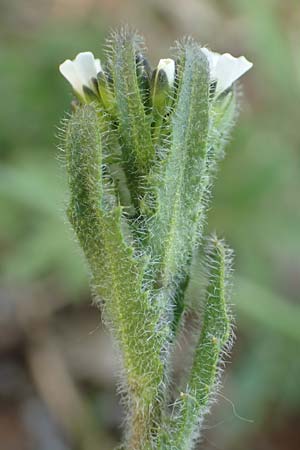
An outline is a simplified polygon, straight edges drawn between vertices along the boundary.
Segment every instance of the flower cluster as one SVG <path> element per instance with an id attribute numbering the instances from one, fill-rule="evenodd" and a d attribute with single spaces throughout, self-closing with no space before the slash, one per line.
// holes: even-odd
<path id="1" fill-rule="evenodd" d="M 59 67 L 61 73 L 71 85 L 75 93 L 82 102 L 87 103 L 96 96 L 103 101 L 106 94 L 99 89 L 100 80 L 105 77 L 105 73 L 101 65 L 100 59 L 94 57 L 92 52 L 80 52 L 72 62 L 70 59 L 65 60 Z M 243 75 L 254 65 L 243 56 L 237 58 L 228 53 L 220 54 L 203 47 L 202 50 L 208 61 L 209 66 L 211 83 L 215 83 L 215 96 L 219 95 L 228 89 Z M 176 74 L 176 63 L 172 58 L 161 59 L 152 74 L 151 87 L 153 104 L 157 103 L 161 104 L 161 96 L 165 97 L 169 90 L 173 88 Z"/>

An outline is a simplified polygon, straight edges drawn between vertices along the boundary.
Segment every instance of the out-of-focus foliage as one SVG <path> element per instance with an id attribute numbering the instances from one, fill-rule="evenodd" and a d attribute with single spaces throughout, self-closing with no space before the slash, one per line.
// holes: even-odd
<path id="1" fill-rule="evenodd" d="M 85 266 L 64 221 L 65 186 L 57 158 L 56 139 L 62 111 L 68 111 L 71 98 L 69 88 L 56 69 L 59 63 L 81 51 L 89 49 L 101 57 L 104 33 L 119 21 L 130 22 L 145 34 L 151 48 L 157 48 L 151 57 L 154 65 L 160 57 L 167 57 L 164 52 L 178 35 L 190 34 L 218 51 L 229 51 L 235 55 L 244 54 L 254 63 L 254 69 L 243 82 L 245 86 L 239 123 L 227 149 L 227 157 L 220 171 L 209 221 L 211 228 L 225 234 L 236 253 L 236 280 L 237 342 L 233 361 L 226 377 L 224 394 L 230 401 L 221 398 L 208 425 L 206 447 L 239 450 L 263 449 L 282 450 L 299 448 L 299 437 L 294 430 L 300 414 L 299 364 L 300 324 L 299 302 L 300 280 L 300 216 L 299 201 L 300 135 L 299 131 L 300 101 L 300 6 L 297 0 L 282 1 L 278 0 L 186 0 L 183 8 L 180 0 L 112 0 L 53 0 L 46 2 L 31 0 L 24 2 L 3 0 L 0 5 L 0 99 L 0 207 L 1 291 L 11 288 L 22 297 L 23 289 L 39 284 L 44 295 L 50 282 L 54 296 L 63 296 L 62 305 L 69 304 L 72 311 L 87 303 Z M 112 399 L 93 387 L 82 392 L 108 429 L 103 410 L 103 397 L 108 404 Z M 90 449 L 87 444 L 82 444 L 81 448 Z"/>

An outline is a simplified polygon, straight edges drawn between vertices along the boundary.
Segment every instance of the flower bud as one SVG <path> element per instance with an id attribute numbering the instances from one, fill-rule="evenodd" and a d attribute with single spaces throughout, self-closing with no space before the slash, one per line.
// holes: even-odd
<path id="1" fill-rule="evenodd" d="M 153 73 L 152 78 L 152 99 L 153 107 L 159 114 L 164 115 L 168 106 L 171 104 L 172 95 L 174 86 L 175 76 L 175 61 L 172 59 L 161 59 L 157 67 Z"/>

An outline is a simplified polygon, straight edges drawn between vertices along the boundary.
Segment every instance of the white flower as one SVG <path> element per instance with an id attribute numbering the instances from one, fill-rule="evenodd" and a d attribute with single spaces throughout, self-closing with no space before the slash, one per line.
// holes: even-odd
<path id="1" fill-rule="evenodd" d="M 201 48 L 202 52 L 204 53 L 208 60 L 210 71 L 211 81 L 216 81 L 216 95 L 218 95 L 227 89 L 254 65 L 243 56 L 237 58 L 228 53 L 222 54 L 217 53 L 211 51 L 206 48 Z"/>
<path id="2" fill-rule="evenodd" d="M 167 59 L 160 59 L 160 60 L 157 67 L 157 73 L 161 70 L 163 70 L 166 74 L 168 81 L 170 87 L 172 87 L 174 83 L 175 77 L 175 62 L 173 59 L 169 58 Z"/>
<path id="3" fill-rule="evenodd" d="M 97 79 L 97 74 L 102 71 L 100 60 L 95 58 L 92 52 L 80 52 L 73 61 L 69 60 L 64 61 L 59 67 L 60 72 L 67 80 L 72 86 L 74 90 L 80 97 L 85 98 L 85 94 L 83 89 L 83 85 L 87 87 L 97 94 L 96 89 L 93 82 L 93 79 Z"/>

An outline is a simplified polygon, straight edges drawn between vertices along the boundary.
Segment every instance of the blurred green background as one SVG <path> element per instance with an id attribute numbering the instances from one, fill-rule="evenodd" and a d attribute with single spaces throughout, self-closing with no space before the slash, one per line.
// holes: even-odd
<path id="1" fill-rule="evenodd" d="M 295 450 L 300 448 L 299 422 L 300 418 L 300 209 L 299 205 L 300 183 L 300 5 L 298 0 L 0 0 L 0 250 L 1 254 L 0 321 L 0 448 L 6 450 L 111 450 L 120 437 L 122 414 L 115 391 L 118 370 L 109 337 L 102 327 L 100 313 L 92 307 L 85 266 L 64 217 L 65 183 L 57 149 L 60 120 L 68 110 L 72 96 L 69 87 L 58 71 L 58 66 L 65 58 L 73 58 L 79 51 L 90 50 L 102 57 L 104 36 L 119 23 L 131 23 L 145 36 L 153 65 L 162 57 L 169 57 L 169 48 L 176 38 L 189 33 L 206 45 L 220 52 L 228 51 L 237 56 L 244 53 L 254 64 L 254 68 L 244 77 L 240 119 L 227 149 L 227 157 L 220 170 L 207 228 L 225 236 L 236 251 L 235 305 L 237 342 L 224 376 L 224 386 L 206 424 L 201 448 L 208 450 Z"/>

